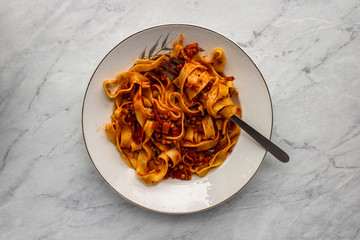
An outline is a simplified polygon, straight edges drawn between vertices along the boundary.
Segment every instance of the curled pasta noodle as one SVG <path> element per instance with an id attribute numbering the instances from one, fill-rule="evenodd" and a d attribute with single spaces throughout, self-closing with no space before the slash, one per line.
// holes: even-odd
<path id="1" fill-rule="evenodd" d="M 121 73 L 113 80 L 106 80 L 103 84 L 107 96 L 114 101 L 115 110 L 111 116 L 111 122 L 106 125 L 105 130 L 109 139 L 117 148 L 127 163 L 145 183 L 152 184 L 167 178 L 176 178 L 189 181 L 194 173 L 203 178 L 213 168 L 222 164 L 233 146 L 235 145 L 240 134 L 240 130 L 229 118 L 234 114 L 241 116 L 241 109 L 234 104 L 231 97 L 237 93 L 233 83 L 234 77 L 224 77 L 223 72 L 226 61 L 225 52 L 221 49 L 216 47 L 209 61 L 199 54 L 199 48 L 197 42 L 183 47 L 183 34 L 174 44 L 172 52 L 168 55 L 162 55 L 155 59 L 138 59 L 133 67 L 129 71 Z M 174 72 L 178 73 L 173 80 L 164 75 L 160 68 L 167 62 Z"/>

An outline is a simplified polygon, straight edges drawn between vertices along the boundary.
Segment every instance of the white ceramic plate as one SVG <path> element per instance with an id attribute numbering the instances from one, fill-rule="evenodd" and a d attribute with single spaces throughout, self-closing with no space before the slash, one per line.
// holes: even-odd
<path id="1" fill-rule="evenodd" d="M 133 169 L 129 168 L 114 145 L 107 139 L 104 129 L 104 124 L 110 122 L 110 116 L 113 110 L 113 102 L 108 99 L 103 88 L 103 82 L 108 79 L 114 79 L 116 75 L 129 69 L 146 47 L 146 55 L 159 38 L 158 50 L 168 34 L 167 42 L 171 48 L 173 42 L 178 40 L 180 33 L 184 34 L 184 45 L 198 41 L 200 47 L 205 49 L 204 55 L 209 55 L 214 48 L 222 48 L 225 52 L 227 61 L 224 73 L 229 76 L 235 76 L 234 83 L 239 93 L 239 98 L 243 112 L 243 119 L 254 127 L 266 137 L 270 138 L 272 130 L 272 107 L 269 92 L 265 82 L 259 70 L 251 60 L 240 47 L 227 38 L 214 31 L 198 26 L 178 24 L 171 24 L 149 28 L 132 35 L 117 45 L 105 56 L 96 69 L 90 81 L 84 97 L 82 123 L 84 139 L 90 158 L 103 179 L 120 195 L 131 202 L 147 209 L 158 212 L 183 214 L 201 211 L 218 205 L 233 196 L 245 186 L 256 172 L 265 156 L 266 151 L 243 131 L 238 141 L 232 152 L 221 166 L 213 169 L 203 179 L 194 175 L 191 181 L 184 181 L 173 179 L 163 180 L 153 185 L 147 185 L 138 177 Z"/>

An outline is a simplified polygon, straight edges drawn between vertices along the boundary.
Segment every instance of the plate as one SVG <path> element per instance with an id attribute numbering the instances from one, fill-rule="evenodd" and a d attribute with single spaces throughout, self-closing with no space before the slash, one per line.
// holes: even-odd
<path id="1" fill-rule="evenodd" d="M 147 185 L 137 176 L 134 169 L 129 168 L 114 145 L 108 139 L 104 130 L 105 124 L 111 122 L 110 117 L 113 110 L 113 102 L 109 100 L 103 88 L 103 82 L 108 79 L 114 79 L 116 75 L 129 69 L 143 52 L 147 54 L 154 45 L 158 46 L 152 53 L 158 52 L 164 42 L 170 48 L 173 42 L 178 40 L 180 34 L 184 34 L 184 45 L 198 41 L 200 47 L 205 50 L 202 55 L 209 56 L 212 50 L 219 47 L 225 51 L 227 62 L 224 71 L 226 75 L 235 77 L 234 83 L 239 93 L 237 105 L 241 103 L 244 120 L 269 139 L 272 131 L 272 107 L 270 95 L 265 81 L 257 67 L 240 47 L 226 37 L 214 31 L 198 26 L 182 24 L 169 24 L 149 28 L 133 34 L 114 47 L 102 60 L 92 75 L 85 94 L 82 115 L 82 127 L 85 144 L 90 157 L 95 167 L 105 181 L 122 197 L 139 206 L 153 211 L 172 214 L 181 214 L 199 212 L 216 206 L 232 197 L 246 185 L 254 175 L 263 161 L 266 151 L 256 142 L 244 132 L 242 131 L 237 143 L 222 165 L 211 170 L 208 175 L 202 178 L 194 175 L 190 181 L 183 181 L 176 179 L 167 179 L 152 185 Z"/>

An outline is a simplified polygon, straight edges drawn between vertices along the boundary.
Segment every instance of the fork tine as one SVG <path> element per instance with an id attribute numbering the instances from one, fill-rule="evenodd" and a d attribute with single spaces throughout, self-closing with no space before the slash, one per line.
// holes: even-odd
<path id="1" fill-rule="evenodd" d="M 173 73 L 168 72 L 161 68 L 158 68 L 160 72 L 168 77 L 169 79 L 173 80 L 178 76 L 171 74 Z"/>
<path id="2" fill-rule="evenodd" d="M 170 67 L 160 62 L 160 65 L 165 68 L 165 71 L 169 72 L 174 75 L 178 75 L 178 72 Z"/>
<path id="3" fill-rule="evenodd" d="M 172 60 L 173 61 L 177 64 L 184 64 L 184 61 L 180 59 L 176 58 L 173 57 Z"/>
<path id="4" fill-rule="evenodd" d="M 178 66 L 170 62 L 165 59 L 162 59 L 162 61 L 170 65 L 171 67 L 175 68 Z"/>

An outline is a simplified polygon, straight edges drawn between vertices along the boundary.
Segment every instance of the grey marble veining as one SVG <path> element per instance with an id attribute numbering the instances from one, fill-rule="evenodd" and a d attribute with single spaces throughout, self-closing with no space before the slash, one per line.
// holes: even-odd
<path id="1" fill-rule="evenodd" d="M 360 239 L 360 2 L 356 0 L 342 1 L 223 1 L 150 1 L 23 1 L 1 1 L 0 22 L 0 239 Z M 267 155 L 257 174 L 242 191 L 230 200 L 216 208 L 198 214 L 179 216 L 165 215 L 147 211 L 131 204 L 116 194 L 99 176 L 86 153 L 81 131 L 81 112 L 83 96 L 92 73 L 105 54 L 124 38 L 144 28 L 165 23 L 192 23 L 213 29 L 229 37 L 241 46 L 259 67 L 267 82 L 272 98 L 274 113 L 273 140 L 289 153 L 291 161 L 285 165 L 276 161 L 271 155 Z"/>

